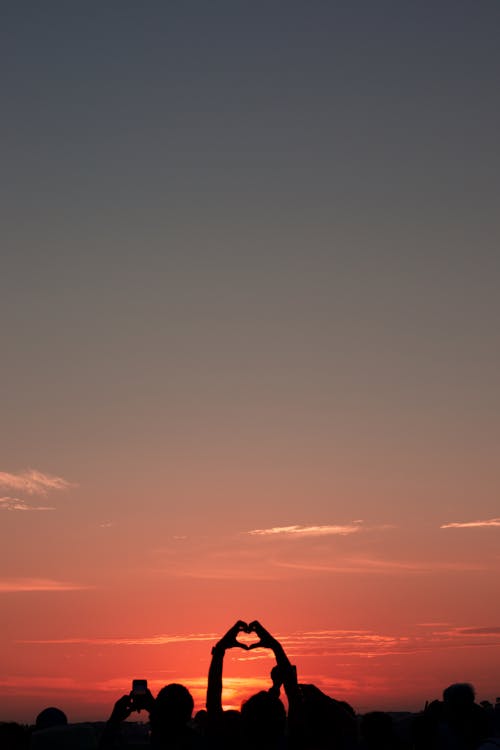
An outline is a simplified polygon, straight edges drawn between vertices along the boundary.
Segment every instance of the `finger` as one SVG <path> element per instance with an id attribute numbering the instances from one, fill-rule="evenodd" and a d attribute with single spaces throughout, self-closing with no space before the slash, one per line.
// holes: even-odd
<path id="1" fill-rule="evenodd" d="M 238 633 L 240 632 L 239 621 L 229 629 L 225 634 L 221 640 L 226 644 L 227 648 L 233 640 L 234 641 Z"/>
<path id="2" fill-rule="evenodd" d="M 149 689 L 146 690 L 146 691 L 144 704 L 146 709 L 146 710 L 150 711 L 152 707 L 153 707 L 155 703 L 155 699 L 153 695 Z"/>
<path id="3" fill-rule="evenodd" d="M 256 620 L 254 620 L 250 625 L 251 631 L 257 633 L 257 634 L 262 640 L 267 634 L 267 632 L 260 622 Z"/>

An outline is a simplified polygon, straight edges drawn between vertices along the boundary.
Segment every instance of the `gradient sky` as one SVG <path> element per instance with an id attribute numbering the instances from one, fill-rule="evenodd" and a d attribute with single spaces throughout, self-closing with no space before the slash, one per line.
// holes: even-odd
<path id="1" fill-rule="evenodd" d="M 1 719 L 32 720 L 44 705 L 59 704 L 71 718 L 104 718 L 135 677 L 146 677 L 154 689 L 172 681 L 186 682 L 202 707 L 211 645 L 236 619 L 258 619 L 282 640 L 303 682 L 312 682 L 357 708 L 418 708 L 452 681 L 471 681 L 482 700 L 500 694 L 499 322 L 500 246 L 500 4 L 495 0 L 331 0 L 230 0 L 44 2 L 11 0 L 2 4 L 0 38 L 2 81 L 0 243 L 0 507 Z M 272 661 L 265 651 L 227 655 L 225 705 L 234 705 L 266 681 Z"/>

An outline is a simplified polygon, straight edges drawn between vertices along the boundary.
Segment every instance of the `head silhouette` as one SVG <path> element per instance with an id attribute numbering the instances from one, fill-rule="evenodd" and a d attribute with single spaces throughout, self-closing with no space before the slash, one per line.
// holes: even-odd
<path id="1" fill-rule="evenodd" d="M 64 712 L 56 707 L 47 707 L 39 713 L 36 719 L 35 726 L 36 730 L 42 730 L 54 727 L 67 725 L 68 721 Z"/>
<path id="2" fill-rule="evenodd" d="M 150 714 L 150 718 L 151 728 L 154 733 L 175 732 L 185 727 L 191 718 L 194 705 L 193 699 L 187 688 L 180 684 L 172 683 L 162 688 L 159 692 L 156 698 Z"/>
<path id="3" fill-rule="evenodd" d="M 276 743 L 285 735 L 286 713 L 283 704 L 279 698 L 266 691 L 261 691 L 251 697 L 241 705 L 241 720 L 244 737 L 253 744 L 263 745 Z"/>
<path id="4" fill-rule="evenodd" d="M 304 728 L 307 738 L 307 742 L 310 748 L 329 748 L 343 741 L 341 738 L 353 737 L 357 732 L 355 715 L 353 710 L 347 703 L 338 701 L 327 695 L 314 685 L 301 683 L 300 690 L 302 701 L 302 712 L 304 723 Z"/>
<path id="5" fill-rule="evenodd" d="M 470 706 L 475 702 L 475 691 L 473 686 L 468 683 L 454 683 L 447 687 L 443 692 L 443 700 L 448 705 L 458 709 Z"/>

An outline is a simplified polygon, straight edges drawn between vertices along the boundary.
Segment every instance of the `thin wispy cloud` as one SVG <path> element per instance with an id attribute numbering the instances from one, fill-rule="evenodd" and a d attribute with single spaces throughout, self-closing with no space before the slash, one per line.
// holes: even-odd
<path id="1" fill-rule="evenodd" d="M 500 643 L 500 626 L 450 627 L 445 630 L 438 630 L 423 634 L 418 625 L 403 632 L 379 632 L 367 629 L 342 629 L 310 631 L 297 631 L 290 633 L 278 633 L 276 636 L 283 645 L 291 658 L 312 657 L 324 658 L 328 656 L 354 657 L 369 660 L 388 657 L 431 652 L 436 649 L 465 649 L 498 647 Z M 162 646 L 169 645 L 189 648 L 190 644 L 201 643 L 211 644 L 221 635 L 216 633 L 202 633 L 170 634 L 166 633 L 134 638 L 121 636 L 111 637 L 80 637 L 45 639 L 26 639 L 15 641 L 20 644 L 75 646 L 95 646 L 100 648 L 122 646 Z M 272 656 L 266 648 L 247 653 L 236 650 L 233 656 L 238 661 L 268 660 Z"/>
<path id="2" fill-rule="evenodd" d="M 154 646 L 184 643 L 203 642 L 213 642 L 219 638 L 221 634 L 213 633 L 204 633 L 198 634 L 161 634 L 143 637 L 107 637 L 47 639 L 21 640 L 17 643 L 44 644 L 51 644 L 93 645 L 104 646 L 102 645 L 121 646 Z"/>
<path id="3" fill-rule="evenodd" d="M 465 522 L 452 522 L 444 524 L 440 526 L 441 529 L 460 528 L 475 528 L 496 527 L 500 527 L 500 518 L 491 518 L 493 519 L 471 521 Z"/>
<path id="4" fill-rule="evenodd" d="M 62 581 L 52 579 L 36 578 L 9 578 L 4 579 L 0 579 L 0 593 L 31 592 L 45 591 L 50 592 L 56 592 L 80 590 L 91 588 L 90 586 L 72 582 Z"/>
<path id="5" fill-rule="evenodd" d="M 430 573 L 440 571 L 458 572 L 469 571 L 480 571 L 485 570 L 486 566 L 480 563 L 468 563 L 460 562 L 387 560 L 368 558 L 344 558 L 332 563 L 321 563 L 293 561 L 272 561 L 275 566 L 306 572 L 317 573 L 388 574 L 423 573 Z"/>
<path id="6" fill-rule="evenodd" d="M 455 636 L 470 636 L 474 637 L 478 636 L 487 638 L 500 636 L 500 626 L 471 626 L 469 627 L 457 627 L 444 631 L 444 635 Z"/>
<path id="7" fill-rule="evenodd" d="M 56 509 L 51 506 L 46 506 L 32 505 L 19 498 L 9 497 L 0 497 L 0 510 L 11 511 L 52 511 Z"/>
<path id="8" fill-rule="evenodd" d="M 29 469 L 16 473 L 0 472 L 0 486 L 7 489 L 26 493 L 30 495 L 46 495 L 49 491 L 66 490 L 76 485 L 60 477 L 48 475 L 34 469 Z"/>
<path id="9" fill-rule="evenodd" d="M 175 568 L 173 567 L 163 570 L 157 570 L 156 572 L 182 578 L 193 578 L 199 580 L 244 581 L 273 581 L 277 579 L 277 575 L 275 571 L 264 569 L 260 570 L 234 567 L 233 569 L 226 569 L 222 567 L 208 567 L 204 569 L 201 565 L 195 564 L 191 569 L 180 567 Z"/>
<path id="10" fill-rule="evenodd" d="M 293 654 L 307 654 L 324 653 L 328 650 L 334 653 L 343 652 L 347 653 L 360 652 L 364 654 L 368 651 L 371 656 L 376 648 L 377 653 L 393 649 L 408 639 L 389 635 L 378 634 L 368 630 L 322 630 L 314 631 L 297 632 L 290 634 L 277 634 L 280 641 Z M 24 639 L 16 642 L 24 644 L 55 645 L 126 646 L 159 646 L 198 643 L 212 643 L 221 636 L 216 633 L 189 633 L 187 634 L 161 634 L 142 637 L 79 637 L 48 639 Z M 263 649 L 241 656 L 241 661 L 272 658 L 267 649 Z M 244 640 L 242 635 L 239 640 Z"/>
<path id="11" fill-rule="evenodd" d="M 280 640 L 286 648 L 287 652 L 295 657 L 318 655 L 316 656 L 338 655 L 364 657 L 369 659 L 404 654 L 427 652 L 436 648 L 445 649 L 454 649 L 496 647 L 500 644 L 500 628 L 496 626 L 460 627 L 452 627 L 442 630 L 437 630 L 424 635 L 417 630 L 410 629 L 405 632 L 393 633 L 376 632 L 371 630 L 340 630 L 302 631 L 280 636 Z"/>
<path id="12" fill-rule="evenodd" d="M 301 525 L 279 526 L 261 529 L 255 529 L 245 533 L 250 536 L 275 537 L 289 537 L 293 538 L 300 537 L 312 537 L 336 535 L 344 536 L 359 532 L 361 528 L 359 521 L 353 523 L 344 525 L 313 525 L 307 526 Z"/>
<path id="13" fill-rule="evenodd" d="M 25 693 L 32 694 L 39 690 L 59 690 L 64 691 L 73 690 L 77 691 L 82 689 L 80 680 L 72 677 L 64 677 L 49 675 L 40 676 L 40 675 L 21 676 L 15 675 L 3 675 L 0 679 L 0 687 L 3 690 L 14 690 L 18 693 L 25 694 Z"/>
<path id="14" fill-rule="evenodd" d="M 339 574 L 381 576 L 424 575 L 484 571 L 492 569 L 492 560 L 477 560 L 407 559 L 399 557 L 388 558 L 375 556 L 367 550 L 360 554 L 346 554 L 345 545 L 338 550 L 336 540 L 346 540 L 348 544 L 353 539 L 359 540 L 361 536 L 341 537 L 319 537 L 324 544 L 315 544 L 318 538 L 305 536 L 298 548 L 287 534 L 267 534 L 250 536 L 248 532 L 240 532 L 237 541 L 229 540 L 225 546 L 218 540 L 218 546 L 181 545 L 175 549 L 172 545 L 166 550 L 157 550 L 150 572 L 157 577 L 172 576 L 202 580 L 269 581 L 287 580 L 296 576 L 304 578 Z M 364 534 L 368 527 L 362 527 L 360 534 Z M 381 526 L 373 526 L 369 529 L 381 529 Z M 165 560 L 160 560 L 160 554 L 164 556 Z M 280 529 L 289 527 L 272 527 Z M 301 540 L 295 535 L 293 539 Z"/>

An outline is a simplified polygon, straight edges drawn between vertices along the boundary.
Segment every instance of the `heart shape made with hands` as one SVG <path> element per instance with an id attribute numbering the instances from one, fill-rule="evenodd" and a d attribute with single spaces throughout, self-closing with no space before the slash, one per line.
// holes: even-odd
<path id="1" fill-rule="evenodd" d="M 235 644 L 245 650 L 251 650 L 262 646 L 260 636 L 257 641 L 250 636 L 257 633 L 253 622 L 249 624 L 241 622 L 240 628 L 238 636 L 235 640 Z"/>

